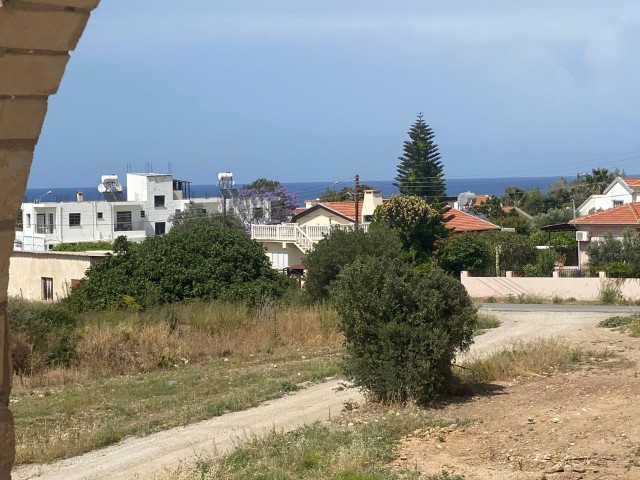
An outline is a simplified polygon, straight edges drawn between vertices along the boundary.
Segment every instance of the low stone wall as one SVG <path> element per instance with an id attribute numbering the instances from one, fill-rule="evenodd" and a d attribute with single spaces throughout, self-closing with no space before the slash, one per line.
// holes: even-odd
<path id="1" fill-rule="evenodd" d="M 554 271 L 554 277 L 537 278 L 533 277 L 513 277 L 509 271 L 506 277 L 472 277 L 466 272 L 461 272 L 461 281 L 471 297 L 476 298 L 494 297 L 499 298 L 512 296 L 517 297 L 521 295 L 534 295 L 547 298 L 559 297 L 563 299 L 573 298 L 577 300 L 591 301 L 598 300 L 602 286 L 608 282 L 617 284 L 623 297 L 632 301 L 640 298 L 640 279 L 607 279 L 604 272 L 600 272 L 600 276 L 596 278 L 561 278 Z"/>

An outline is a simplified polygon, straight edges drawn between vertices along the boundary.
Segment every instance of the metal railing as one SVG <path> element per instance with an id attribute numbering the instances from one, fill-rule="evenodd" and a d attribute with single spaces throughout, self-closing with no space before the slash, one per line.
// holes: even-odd
<path id="1" fill-rule="evenodd" d="M 144 222 L 116 222 L 114 225 L 114 231 L 122 232 L 131 231 L 145 231 Z"/>
<path id="2" fill-rule="evenodd" d="M 55 231 L 55 226 L 53 225 L 36 225 L 35 229 L 36 233 L 41 234 L 53 234 Z"/>

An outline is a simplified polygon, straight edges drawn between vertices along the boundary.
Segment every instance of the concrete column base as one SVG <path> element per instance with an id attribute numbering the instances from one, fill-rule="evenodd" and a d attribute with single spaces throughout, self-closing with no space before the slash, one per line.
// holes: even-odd
<path id="1" fill-rule="evenodd" d="M 5 404 L 1 403 L 9 400 L 0 398 L 0 480 L 11 480 L 11 470 L 13 466 L 15 458 L 15 442 L 14 423 L 12 414 Z"/>

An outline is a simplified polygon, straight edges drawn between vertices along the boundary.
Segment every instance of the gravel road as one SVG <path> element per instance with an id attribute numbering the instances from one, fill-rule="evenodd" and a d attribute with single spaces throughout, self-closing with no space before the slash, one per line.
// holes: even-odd
<path id="1" fill-rule="evenodd" d="M 12 476 L 13 480 L 41 479 L 54 480 L 122 480 L 149 476 L 164 469 L 177 466 L 180 461 L 192 461 L 201 453 L 210 456 L 212 452 L 223 453 L 231 450 L 237 440 L 260 434 L 270 430 L 289 431 L 306 424 L 340 414 L 345 401 L 362 401 L 362 395 L 355 389 L 342 389 L 340 380 L 333 379 L 323 383 L 313 385 L 296 393 L 248 410 L 223 415 L 207 421 L 154 434 L 141 438 L 129 438 L 113 446 L 47 465 L 31 466 L 16 469 Z"/>
<path id="2" fill-rule="evenodd" d="M 346 401 L 362 401 L 362 395 L 354 389 L 340 389 L 340 381 L 334 379 L 307 388 L 296 393 L 249 410 L 227 414 L 207 421 L 154 434 L 141 438 L 130 438 L 116 445 L 48 465 L 20 467 L 13 474 L 14 480 L 42 479 L 57 480 L 105 480 L 147 477 L 164 469 L 174 467 L 180 462 L 193 460 L 199 454 L 223 453 L 230 450 L 238 439 L 260 434 L 271 429 L 290 431 L 299 426 L 339 414 Z M 601 312 L 567 312 L 496 311 L 492 313 L 502 321 L 501 326 L 477 337 L 470 351 L 465 357 L 484 355 L 515 341 L 543 337 L 549 337 L 578 339 L 588 333 L 593 336 L 596 323 L 612 314 Z"/>

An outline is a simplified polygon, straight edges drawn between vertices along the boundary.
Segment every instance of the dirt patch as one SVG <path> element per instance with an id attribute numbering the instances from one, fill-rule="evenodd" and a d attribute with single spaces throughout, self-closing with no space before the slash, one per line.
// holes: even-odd
<path id="1" fill-rule="evenodd" d="M 640 368 L 640 340 L 617 332 L 595 327 L 593 315 L 589 322 L 573 330 L 563 330 L 561 338 L 588 349 L 613 352 L 614 356 L 608 360 L 567 373 L 557 373 L 550 376 L 520 378 L 510 383 L 489 386 L 477 396 L 439 405 L 443 418 L 468 419 L 470 423 L 416 431 L 401 443 L 396 466 L 431 474 L 444 470 L 462 475 L 468 480 L 493 479 L 501 480 L 556 479 L 640 479 Z"/>

